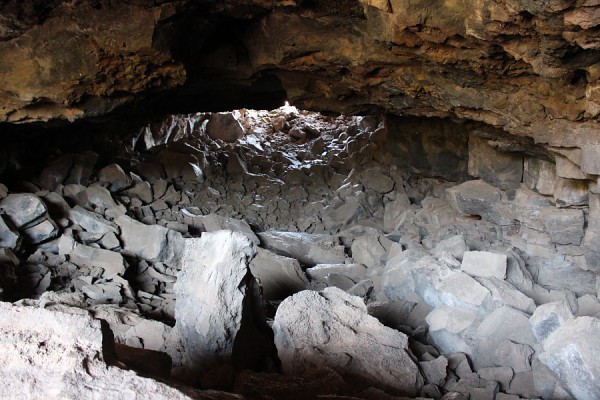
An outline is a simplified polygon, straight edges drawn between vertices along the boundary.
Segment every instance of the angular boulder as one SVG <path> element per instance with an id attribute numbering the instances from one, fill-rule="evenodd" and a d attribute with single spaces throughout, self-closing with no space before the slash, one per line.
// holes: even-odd
<path id="1" fill-rule="evenodd" d="M 70 314 L 39 308 L 17 306 L 7 303 L 0 303 L 0 362 L 2 366 L 0 370 L 0 399 L 27 399 L 31 400 L 55 398 L 74 399 L 93 398 L 116 399 L 138 398 L 167 399 L 191 399 L 187 395 L 174 388 L 151 379 L 139 376 L 134 372 L 121 369 L 110 365 L 116 361 L 111 356 L 114 352 L 110 331 L 98 320 L 93 319 L 84 313 L 78 314 Z M 211 398 L 203 396 L 199 393 L 199 398 Z"/>
<path id="2" fill-rule="evenodd" d="M 446 189 L 447 196 L 450 203 L 455 210 L 462 214 L 469 215 L 478 215 L 491 222 L 501 225 L 508 225 L 512 220 L 512 216 L 505 204 L 502 203 L 505 198 L 502 192 L 498 189 L 481 180 L 472 180 L 451 188 Z"/>
<path id="3" fill-rule="evenodd" d="M 292 375 L 301 375 L 317 367 L 324 366 L 330 368 L 343 375 L 353 377 L 368 384 L 411 396 L 416 395 L 423 385 L 423 379 L 416 364 L 412 360 L 408 352 L 408 338 L 404 334 L 384 326 L 376 319 L 368 315 L 366 306 L 361 298 L 350 295 L 337 288 L 327 288 L 321 292 L 304 291 L 284 300 L 278 308 L 273 325 L 275 336 L 275 342 L 284 373 Z"/>
<path id="4" fill-rule="evenodd" d="M 503 254 L 494 253 L 482 251 L 468 251 L 464 253 L 461 265 L 461 269 L 469 275 L 483 277 L 494 277 L 500 279 L 506 279 L 507 260 L 507 256 Z"/>
<path id="5" fill-rule="evenodd" d="M 224 113 L 216 113 L 211 115 L 206 126 L 206 134 L 213 139 L 218 139 L 227 142 L 234 142 L 244 136 L 244 129 L 240 123 L 232 113 L 226 112 Z"/>
<path id="6" fill-rule="evenodd" d="M 174 265 L 178 262 L 183 251 L 183 237 L 179 232 L 157 225 L 146 225 L 131 218 L 125 215 L 121 215 L 115 221 L 121 231 L 120 238 L 123 244 L 123 253 L 137 256 L 150 261 L 159 261 L 164 262 L 169 265 Z"/>
<path id="7" fill-rule="evenodd" d="M 580 400 L 596 399 L 600 398 L 600 360 L 598 356 L 600 352 L 600 320 L 592 317 L 578 317 L 567 321 L 550 335 L 543 343 L 543 352 L 539 357 L 542 363 L 553 373 L 563 386 L 575 399 Z"/>
<path id="8" fill-rule="evenodd" d="M 231 364 L 238 368 L 255 368 L 272 348 L 265 320 L 256 307 L 260 300 L 256 281 L 250 271 L 249 264 L 256 251 L 254 246 L 247 237 L 237 232 L 224 231 L 203 234 L 201 238 L 187 239 L 182 254 L 182 267 L 174 288 L 176 299 L 175 312 L 176 324 L 172 332 L 182 345 L 182 369 L 195 374 L 200 374 L 224 364 Z"/>
<path id="9" fill-rule="evenodd" d="M 531 326 L 534 334 L 539 341 L 543 341 L 551 334 L 561 326 L 568 320 L 574 318 L 571 308 L 567 302 L 563 301 L 557 301 L 539 305 L 529 320 Z"/>
<path id="10" fill-rule="evenodd" d="M 306 289 L 308 285 L 308 281 L 298 261 L 294 259 L 277 255 L 267 250 L 258 248 L 256 256 L 250 264 L 250 269 L 254 277 L 258 279 L 262 288 L 262 293 L 264 298 L 269 300 L 282 299 L 299 291 Z"/>

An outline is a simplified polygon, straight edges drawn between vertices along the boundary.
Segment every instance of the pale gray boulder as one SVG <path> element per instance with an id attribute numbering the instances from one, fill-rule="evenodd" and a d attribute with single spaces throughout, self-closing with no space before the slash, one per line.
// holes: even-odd
<path id="1" fill-rule="evenodd" d="M 465 252 L 469 250 L 467 245 L 463 234 L 459 234 L 446 239 L 442 240 L 436 245 L 432 251 L 432 254 L 438 259 L 443 257 L 449 254 L 457 260 L 461 261 Z"/>
<path id="2" fill-rule="evenodd" d="M 54 221 L 48 218 L 44 220 L 37 224 L 30 226 L 26 228 L 22 229 L 23 236 L 26 242 L 30 244 L 39 244 L 46 241 L 53 239 L 59 235 L 59 228 Z"/>
<path id="3" fill-rule="evenodd" d="M 375 386 L 412 396 L 416 395 L 423 385 L 423 379 L 416 364 L 412 360 L 408 352 L 408 339 L 406 335 L 386 327 L 367 313 L 367 308 L 361 298 L 350 295 L 337 288 L 327 288 L 321 292 L 304 291 L 284 300 L 278 308 L 273 325 L 275 336 L 275 342 L 284 373 L 292 375 L 300 375 L 316 367 L 326 366 L 345 376 L 354 376 Z"/>
<path id="4" fill-rule="evenodd" d="M 248 238 L 240 233 L 229 231 L 218 231 L 203 234 L 201 238 L 186 239 L 183 251 L 181 269 L 173 289 L 177 299 L 175 306 L 176 324 L 172 332 L 174 342 L 179 342 L 181 346 L 181 363 L 184 370 L 194 374 L 201 374 L 222 364 L 230 364 L 238 368 L 255 368 L 272 351 L 265 320 L 258 308 L 260 301 L 256 280 L 251 274 L 249 265 L 256 252 L 255 246 Z"/>
<path id="5" fill-rule="evenodd" d="M 369 268 L 377 268 L 385 263 L 385 257 L 393 242 L 383 236 L 377 235 L 366 235 L 358 237 L 354 240 L 351 247 L 352 257 L 356 262 L 364 265 Z"/>
<path id="6" fill-rule="evenodd" d="M 253 276 L 258 280 L 262 289 L 262 294 L 265 299 L 270 300 L 283 299 L 299 291 L 306 289 L 308 285 L 308 281 L 298 261 L 294 259 L 277 255 L 267 250 L 261 248 L 257 248 L 257 252 L 249 266 Z"/>
<path id="7" fill-rule="evenodd" d="M 507 256 L 504 254 L 495 253 L 483 251 L 468 251 L 464 253 L 461 265 L 461 269 L 470 275 L 480 277 L 494 277 L 502 280 L 506 278 L 507 260 Z"/>
<path id="8" fill-rule="evenodd" d="M 419 362 L 420 369 L 422 370 L 426 382 L 439 386 L 443 384 L 445 380 L 447 375 L 447 371 L 448 361 L 445 357 L 440 356 L 435 359 L 427 361 L 423 361 Z"/>
<path id="9" fill-rule="evenodd" d="M 531 358 L 534 352 L 534 351 L 530 346 L 523 344 L 514 342 L 510 340 L 503 340 L 498 346 L 495 351 L 496 363 L 499 366 L 506 366 L 511 368 L 515 372 L 523 372 L 531 370 Z"/>
<path id="10" fill-rule="evenodd" d="M 260 245 L 260 240 L 253 231 L 247 222 L 243 220 L 225 217 L 215 214 L 210 214 L 206 216 L 200 217 L 204 227 L 207 232 L 212 232 L 222 230 L 229 230 L 242 233 L 246 236 L 256 245 Z"/>
<path id="11" fill-rule="evenodd" d="M 127 264 L 123 257 L 120 253 L 76 243 L 72 240 L 64 236 L 59 239 L 59 254 L 64 255 L 68 255 L 70 262 L 76 265 L 92 268 L 101 268 L 103 277 L 109 277 L 115 275 L 123 275 L 127 268 Z"/>
<path id="12" fill-rule="evenodd" d="M 27 193 L 20 193 L 18 194 L 10 194 L 0 201 L 0 209 L 9 219 L 15 228 L 19 229 L 42 219 L 47 215 L 47 208 L 45 204 L 38 196 Z"/>
<path id="13" fill-rule="evenodd" d="M 3 366 L 0 370 L 0 399 L 30 400 L 54 398 L 82 399 L 87 398 L 99 398 L 111 400 L 125 400 L 133 397 L 155 399 L 192 399 L 177 389 L 151 379 L 139 376 L 135 372 L 121 369 L 111 365 L 115 362 L 110 333 L 100 320 L 93 319 L 84 312 L 80 314 L 68 314 L 39 308 L 16 306 L 9 303 L 0 303 L 0 362 Z M 205 396 L 200 391 L 197 398 L 211 398 L 209 393 Z"/>
<path id="14" fill-rule="evenodd" d="M 410 208 L 411 204 L 410 200 L 405 192 L 403 188 L 396 188 L 395 194 L 396 198 L 392 201 L 385 203 L 384 208 L 384 230 L 387 232 L 391 232 L 398 228 L 399 225 L 402 221 L 402 215 L 406 210 Z"/>
<path id="15" fill-rule="evenodd" d="M 502 342 L 508 340 L 514 343 L 528 346 L 535 349 L 537 342 L 529 323 L 529 315 L 507 306 L 503 306 L 495 310 L 486 316 L 478 327 L 475 333 L 477 340 L 477 351 L 472 360 L 476 369 L 484 367 L 498 366 L 497 358 L 495 353 Z"/>
<path id="16" fill-rule="evenodd" d="M 514 287 L 514 286 L 507 282 L 494 277 L 487 278 L 477 277 L 476 280 L 483 286 L 490 291 L 493 301 L 499 306 L 506 305 L 526 313 L 531 314 L 535 311 L 536 307 L 534 300 L 528 297 Z"/>
<path id="17" fill-rule="evenodd" d="M 563 301 L 556 301 L 540 305 L 529 319 L 533 332 L 538 340 L 541 342 L 545 340 L 549 335 L 560 327 L 568 320 L 574 318 L 571 308 L 567 302 Z"/>
<path id="18" fill-rule="evenodd" d="M 543 344 L 543 352 L 539 357 L 541 361 L 556 377 L 567 391 L 577 400 L 591 400 L 600 398 L 600 361 L 598 357 L 600 353 L 600 343 L 598 339 L 600 335 L 600 320 L 592 317 L 578 317 L 567 321 L 547 337 Z"/>

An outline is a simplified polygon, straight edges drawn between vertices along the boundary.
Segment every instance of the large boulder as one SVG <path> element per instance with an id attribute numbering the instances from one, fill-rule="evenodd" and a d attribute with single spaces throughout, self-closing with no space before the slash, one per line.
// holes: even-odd
<path id="1" fill-rule="evenodd" d="M 412 360 L 408 352 L 408 339 L 406 335 L 385 326 L 367 313 L 367 308 L 361 298 L 350 295 L 337 288 L 326 288 L 322 292 L 304 291 L 286 299 L 278 308 L 273 325 L 275 336 L 275 342 L 284 373 L 292 375 L 301 375 L 317 367 L 329 367 L 343 375 L 355 378 L 362 382 L 407 395 L 417 395 L 423 384 L 423 379 L 416 364 Z"/>
<path id="2" fill-rule="evenodd" d="M 182 356 L 181 362 L 184 371 L 196 374 L 200 374 L 224 364 L 232 364 L 238 368 L 253 368 L 263 361 L 263 356 L 272 349 L 265 320 L 257 306 L 260 300 L 256 281 L 250 271 L 249 265 L 256 252 L 255 247 L 247 237 L 237 232 L 224 231 L 203 234 L 201 238 L 187 239 L 182 254 L 182 267 L 173 290 L 177 299 L 175 309 L 176 325 L 172 332 L 180 343 Z"/>
<path id="3" fill-rule="evenodd" d="M 0 381 L 0 399 L 47 399 L 51 398 L 72 399 L 94 398 L 115 399 L 147 398 L 152 399 L 191 399 L 191 397 L 165 384 L 110 365 L 115 359 L 111 331 L 99 320 L 93 319 L 83 311 L 77 314 L 70 314 L 52 311 L 41 308 L 16 306 L 8 303 L 0 303 Z M 210 395 L 204 396 L 197 392 L 198 398 L 210 399 Z"/>
<path id="4" fill-rule="evenodd" d="M 597 339 L 600 335 L 600 320 L 592 317 L 580 317 L 565 321 L 563 325 L 550 334 L 543 344 L 543 352 L 539 358 L 557 378 L 563 386 L 575 399 L 582 400 L 600 399 L 600 361 L 598 357 L 600 353 L 600 343 Z"/>

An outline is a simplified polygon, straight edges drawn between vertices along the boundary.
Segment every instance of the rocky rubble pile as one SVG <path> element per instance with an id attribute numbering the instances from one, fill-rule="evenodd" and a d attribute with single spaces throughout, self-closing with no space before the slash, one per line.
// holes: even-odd
<path id="1" fill-rule="evenodd" d="M 137 392 L 176 398 L 338 398 L 391 399 L 400 396 L 453 399 L 599 398 L 598 336 L 600 332 L 596 248 L 600 203 L 598 195 L 555 183 L 550 194 L 541 188 L 548 186 L 548 162 L 528 158 L 518 184 L 489 183 L 484 172 L 509 162 L 494 148 L 469 166 L 472 175 L 483 179 L 455 182 L 411 175 L 394 166 L 393 158 L 386 150 L 386 127 L 374 117 L 327 117 L 286 107 L 275 110 L 174 116 L 139 131 L 129 163 L 99 165 L 96 153 L 62 154 L 18 190 L 0 184 L 0 283 L 2 298 L 17 305 L 3 304 L 0 347 L 7 350 L 2 382 L 18 380 L 35 388 L 38 373 L 57 382 L 56 394 L 80 393 L 82 382 L 101 389 L 115 368 L 94 372 L 104 362 L 165 381 L 172 387 L 129 373 Z M 46 369 L 57 357 L 69 366 L 60 371 Z M 490 175 L 512 182 L 519 173 L 514 172 Z M 36 360 L 32 369 L 23 367 L 32 356 Z M 13 386 L 3 384 L 0 393 L 14 391 Z M 125 390 L 107 397 L 126 398 Z M 94 355 L 78 342 L 89 342 Z M 49 339 L 49 330 L 60 336 Z M 9 329 L 19 320 L 18 330 Z"/>

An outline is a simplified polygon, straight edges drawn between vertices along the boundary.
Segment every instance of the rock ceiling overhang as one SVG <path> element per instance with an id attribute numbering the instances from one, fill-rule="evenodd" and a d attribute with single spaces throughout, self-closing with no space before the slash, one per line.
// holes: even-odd
<path id="1" fill-rule="evenodd" d="M 53 1 L 49 2 L 12 0 L 0 7 L 0 121 L 19 123 L 60 119 L 73 120 L 107 114 L 120 106 L 146 98 L 167 99 L 210 104 L 210 100 L 227 105 L 221 98 L 234 97 L 241 87 L 250 88 L 241 102 L 280 93 L 272 86 L 274 78 L 294 104 L 305 108 L 350 113 L 382 111 L 405 115 L 436 116 L 478 121 L 557 147 L 579 147 L 600 143 L 598 120 L 600 113 L 600 2 L 595 0 L 506 1 L 476 0 L 364 0 L 347 2 L 326 0 L 304 1 L 283 0 L 207 1 Z"/>

